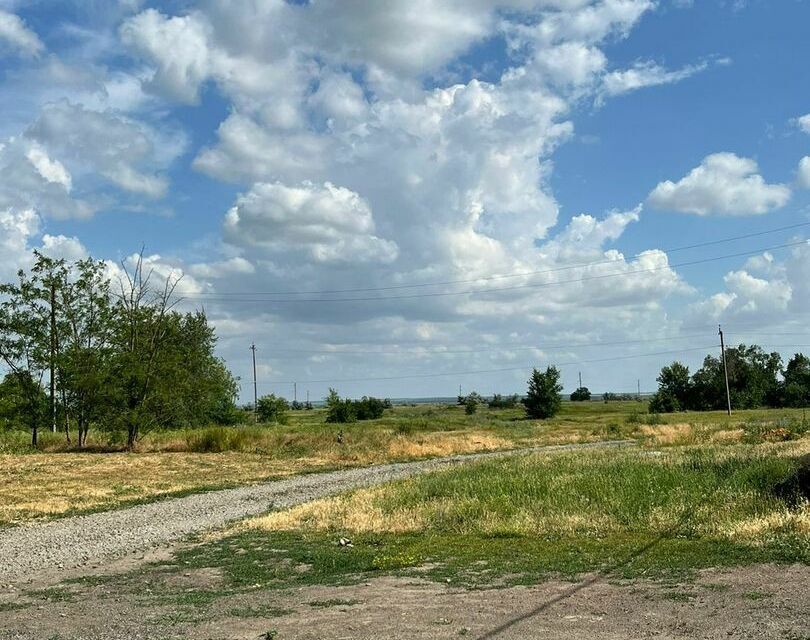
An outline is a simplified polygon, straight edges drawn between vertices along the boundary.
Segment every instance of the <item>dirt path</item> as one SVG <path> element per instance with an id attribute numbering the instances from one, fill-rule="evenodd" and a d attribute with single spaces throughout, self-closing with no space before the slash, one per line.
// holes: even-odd
<path id="1" fill-rule="evenodd" d="M 0 585 L 35 580 L 43 576 L 58 579 L 69 572 L 74 574 L 134 554 L 141 555 L 150 550 L 176 542 L 191 534 L 221 527 L 232 521 L 360 487 L 386 482 L 458 464 L 490 458 L 524 454 L 533 451 L 557 451 L 577 449 L 633 446 L 629 440 L 575 445 L 561 445 L 514 451 L 485 453 L 406 463 L 384 465 L 302 476 L 240 488 L 197 494 L 118 510 L 67 518 L 47 523 L 18 527 L 0 531 Z"/>
<path id="2" fill-rule="evenodd" d="M 684 640 L 806 640 L 810 635 L 810 611 L 806 587 L 810 579 L 810 566 L 755 565 L 732 569 L 702 571 L 695 580 L 681 582 L 617 581 L 591 575 L 576 583 L 550 580 L 539 585 L 469 591 L 420 579 L 386 576 L 362 584 L 253 592 L 213 599 L 194 599 L 215 589 L 221 577 L 216 571 L 198 570 L 172 577 L 172 586 L 189 595 L 183 606 L 155 598 L 161 587 L 160 573 L 131 574 L 128 582 L 69 584 L 47 591 L 23 593 L 8 602 L 18 608 L 0 608 L 0 640 L 104 640 L 149 639 L 250 640 L 273 638 L 280 640 L 450 640 L 463 637 L 478 640 L 568 640 L 572 638 Z"/>

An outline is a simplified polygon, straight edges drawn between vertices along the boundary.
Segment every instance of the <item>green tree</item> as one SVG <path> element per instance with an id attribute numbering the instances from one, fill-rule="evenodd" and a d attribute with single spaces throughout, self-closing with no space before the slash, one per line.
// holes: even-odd
<path id="1" fill-rule="evenodd" d="M 570 396 L 570 400 L 575 402 L 580 401 L 589 401 L 591 398 L 591 393 L 588 388 L 583 386 L 576 389 Z"/>
<path id="2" fill-rule="evenodd" d="M 810 403 L 810 358 L 800 353 L 796 353 L 789 361 L 784 370 L 781 397 L 783 406 L 798 407 L 807 407 Z"/>
<path id="3" fill-rule="evenodd" d="M 259 421 L 266 423 L 268 422 L 283 423 L 287 420 L 287 413 L 290 407 L 288 401 L 282 397 L 276 397 L 273 393 L 259 398 L 257 402 L 257 413 Z"/>
<path id="4" fill-rule="evenodd" d="M 43 302 L 43 293 L 36 280 L 19 271 L 17 282 L 0 284 L 0 358 L 15 379 L 18 393 L 23 405 L 18 407 L 31 433 L 32 446 L 37 446 L 39 426 L 47 421 L 47 405 L 43 408 L 41 401 L 43 389 L 42 384 L 45 372 L 48 367 L 50 338 L 49 325 L 50 312 Z"/>
<path id="5" fill-rule="evenodd" d="M 351 423 L 356 421 L 357 417 L 354 406 L 350 399 L 341 399 L 336 390 L 331 388 L 326 399 L 327 410 L 326 423 Z"/>
<path id="6" fill-rule="evenodd" d="M 556 367 L 549 366 L 544 373 L 534 368 L 528 383 L 528 390 L 527 395 L 522 401 L 530 418 L 545 419 L 552 417 L 559 411 L 562 402 L 561 393 L 563 388 L 559 381 L 560 373 Z"/>
<path id="7" fill-rule="evenodd" d="M 650 400 L 649 409 L 650 413 L 671 413 L 691 408 L 693 397 L 693 390 L 688 367 L 679 362 L 675 362 L 662 368 L 657 380 L 659 384 L 658 390 Z"/>

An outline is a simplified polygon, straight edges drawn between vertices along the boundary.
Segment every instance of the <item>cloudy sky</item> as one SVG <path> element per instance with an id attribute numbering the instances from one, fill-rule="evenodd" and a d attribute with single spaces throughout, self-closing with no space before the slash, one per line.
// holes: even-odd
<path id="1" fill-rule="evenodd" d="M 695 366 L 717 342 L 717 322 L 723 322 L 730 344 L 757 342 L 788 355 L 810 342 L 810 162 L 809 1 L 748 0 L 179 0 L 0 0 L 0 278 L 10 278 L 36 247 L 54 256 L 126 260 L 143 245 L 149 266 L 163 276 L 180 276 L 185 308 L 204 307 L 220 335 L 219 350 L 250 394 L 250 343 L 257 344 L 260 391 L 292 395 L 292 381 L 316 400 L 332 385 L 346 395 L 412 396 L 453 395 L 460 386 L 486 393 L 523 391 L 530 366 L 560 365 L 567 390 L 575 388 L 579 371 L 593 391 L 653 390 L 659 366 L 677 358 Z"/>

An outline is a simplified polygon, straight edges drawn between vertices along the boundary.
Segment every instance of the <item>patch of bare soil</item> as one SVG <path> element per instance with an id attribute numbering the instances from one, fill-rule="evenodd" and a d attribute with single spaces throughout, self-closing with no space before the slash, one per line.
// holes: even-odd
<path id="1" fill-rule="evenodd" d="M 259 591 L 245 595 L 195 599 L 201 588 L 216 588 L 220 576 L 194 573 L 182 577 L 189 596 L 188 602 L 172 603 L 150 597 L 161 590 L 153 572 L 135 576 L 123 591 L 102 583 L 70 584 L 38 592 L 0 594 L 0 635 L 1 639 L 80 638 L 191 638 L 225 640 L 275 638 L 279 640 L 352 639 L 516 639 L 633 638 L 724 640 L 729 638 L 797 640 L 810 638 L 810 567 L 761 565 L 727 570 L 705 570 L 694 580 L 681 583 L 644 581 L 610 581 L 594 575 L 578 582 L 550 581 L 534 586 L 471 591 L 414 578 L 384 577 L 353 586 L 311 587 L 287 591 Z"/>

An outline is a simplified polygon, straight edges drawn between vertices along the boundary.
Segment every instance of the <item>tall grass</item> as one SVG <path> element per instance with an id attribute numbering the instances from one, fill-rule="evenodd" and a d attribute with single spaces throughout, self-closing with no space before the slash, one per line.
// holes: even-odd
<path id="1" fill-rule="evenodd" d="M 352 530 L 358 532 L 430 532 L 441 535 L 528 536 L 550 538 L 601 538 L 614 535 L 639 534 L 689 538 L 710 537 L 760 545 L 773 536 L 801 539 L 810 553 L 810 506 L 793 510 L 771 493 L 771 488 L 791 473 L 796 462 L 791 449 L 763 449 L 737 446 L 662 453 L 620 451 L 527 456 L 520 459 L 500 460 L 459 468 L 300 507 L 261 519 L 256 526 L 273 529 Z"/>

